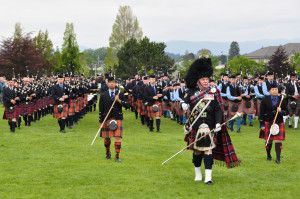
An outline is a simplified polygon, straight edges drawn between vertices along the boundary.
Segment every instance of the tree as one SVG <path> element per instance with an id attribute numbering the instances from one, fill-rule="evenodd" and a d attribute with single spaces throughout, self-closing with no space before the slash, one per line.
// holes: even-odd
<path id="1" fill-rule="evenodd" d="M 21 23 L 16 23 L 15 26 L 15 30 L 13 38 L 16 39 L 21 39 L 23 36 L 23 31 L 21 27 Z"/>
<path id="2" fill-rule="evenodd" d="M 278 47 L 278 48 L 271 57 L 271 59 L 269 60 L 267 69 L 272 72 L 276 74 L 277 77 L 284 77 L 291 72 L 292 72 L 292 68 L 288 61 L 288 56 L 286 53 L 285 49 L 281 46 Z"/>
<path id="3" fill-rule="evenodd" d="M 44 58 L 44 67 L 48 69 L 48 71 L 52 70 L 53 66 L 53 61 L 54 53 L 53 44 L 51 40 L 49 38 L 49 34 L 47 30 L 46 30 L 44 34 L 41 30 L 40 30 L 38 34 L 34 39 L 35 44 L 37 49 L 41 49 L 42 51 L 42 55 Z"/>
<path id="4" fill-rule="evenodd" d="M 230 69 L 232 73 L 240 73 L 244 76 L 249 75 L 254 75 L 257 73 L 265 72 L 265 70 L 264 63 L 258 62 L 255 61 L 246 57 L 242 56 L 238 57 L 236 56 L 228 62 Z"/>
<path id="5" fill-rule="evenodd" d="M 107 55 L 104 60 L 106 68 L 106 72 L 110 71 L 108 70 L 113 70 L 114 72 L 115 66 L 118 66 L 119 62 L 117 55 L 117 52 L 115 48 L 108 47 L 106 50 Z"/>
<path id="6" fill-rule="evenodd" d="M 37 49 L 32 38 L 30 33 L 24 35 L 20 38 L 16 37 L 16 38 L 13 37 L 5 39 L 1 42 L 0 49 L 0 75 L 12 75 L 12 68 L 16 69 L 15 70 L 15 74 L 19 74 L 25 76 L 26 76 L 26 67 L 27 65 L 31 75 L 32 74 L 36 74 L 37 70 L 44 68 L 44 59 L 42 55 L 43 49 Z"/>
<path id="7" fill-rule="evenodd" d="M 164 43 L 160 43 L 150 42 L 149 38 L 145 37 L 139 42 L 135 39 L 131 39 L 121 48 L 117 54 L 119 60 L 119 64 L 116 74 L 123 79 L 139 71 L 144 71 L 148 72 L 152 70 L 156 75 L 174 71 L 173 64 L 174 66 L 174 60 L 169 57 L 165 54 L 164 50 L 166 46 Z"/>
<path id="8" fill-rule="evenodd" d="M 235 56 L 239 57 L 240 55 L 240 51 L 238 43 L 235 41 L 233 41 L 230 46 L 229 53 L 229 59 L 233 59 Z"/>
<path id="9" fill-rule="evenodd" d="M 293 66 L 293 70 L 297 70 L 295 71 L 300 72 L 300 56 L 299 52 L 295 52 L 293 56 L 292 56 L 290 60 Z"/>
<path id="10" fill-rule="evenodd" d="M 61 59 L 62 64 L 65 66 L 67 71 L 71 71 L 71 69 L 75 71 L 72 72 L 79 71 L 80 71 L 81 67 L 80 60 L 80 56 L 79 47 L 77 43 L 76 36 L 74 29 L 73 23 L 67 23 L 66 26 L 63 39 L 64 41 L 62 46 Z M 63 69 L 59 70 L 62 71 L 62 70 Z"/>
<path id="11" fill-rule="evenodd" d="M 142 29 L 139 27 L 139 23 L 137 19 L 137 17 L 132 14 L 132 11 L 130 6 L 120 6 L 115 22 L 113 26 L 111 35 L 109 38 L 109 43 L 110 47 L 118 49 L 117 50 L 117 51 L 129 40 L 133 38 L 137 40 L 138 41 L 140 41 L 143 35 Z"/>

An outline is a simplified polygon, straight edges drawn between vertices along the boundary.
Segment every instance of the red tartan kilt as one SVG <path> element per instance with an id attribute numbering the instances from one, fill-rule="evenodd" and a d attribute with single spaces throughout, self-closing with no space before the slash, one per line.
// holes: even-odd
<path id="1" fill-rule="evenodd" d="M 37 104 L 37 109 L 41 109 L 43 105 L 42 99 L 37 99 L 36 106 Z"/>
<path id="2" fill-rule="evenodd" d="M 237 112 L 242 112 L 243 108 L 242 110 L 242 102 L 234 102 L 229 100 L 228 115 L 230 117 L 234 116 L 236 112 L 234 112 L 232 111 L 232 107 L 235 103 L 236 104 L 238 105 L 238 109 Z"/>
<path id="3" fill-rule="evenodd" d="M 19 117 L 19 111 L 17 106 L 14 107 L 14 111 L 13 113 L 9 113 L 8 110 L 8 108 L 5 108 L 4 115 L 3 114 L 3 119 L 9 120 L 14 119 Z"/>
<path id="4" fill-rule="evenodd" d="M 51 97 L 49 97 L 49 104 L 53 105 L 54 103 L 54 99 L 51 95 Z"/>
<path id="5" fill-rule="evenodd" d="M 68 104 L 63 103 L 63 111 L 60 113 L 59 114 L 57 109 L 58 105 L 54 105 L 54 112 L 53 117 L 58 119 L 63 118 L 61 117 L 67 118 L 68 114 Z"/>
<path id="6" fill-rule="evenodd" d="M 147 115 L 147 108 L 142 102 L 141 106 L 140 115 Z"/>
<path id="7" fill-rule="evenodd" d="M 251 100 L 251 107 L 250 108 L 246 108 L 246 100 L 242 100 L 243 113 L 246 114 L 254 114 L 255 112 L 255 108 L 253 100 Z"/>
<path id="8" fill-rule="evenodd" d="M 176 103 L 176 114 L 180 116 L 183 116 L 184 115 L 184 111 L 180 108 L 180 103 L 178 100 Z"/>
<path id="9" fill-rule="evenodd" d="M 188 145 L 196 140 L 195 139 L 195 138 L 197 134 L 197 130 L 193 129 L 192 129 L 189 134 L 190 135 L 186 135 L 184 141 L 188 142 L 187 143 L 187 145 Z M 194 150 L 194 145 L 191 145 L 188 149 L 190 150 Z"/>
<path id="10" fill-rule="evenodd" d="M 87 98 L 88 94 L 84 94 L 84 105 L 88 105 L 88 96 Z"/>
<path id="11" fill-rule="evenodd" d="M 134 109 L 136 109 L 138 104 L 137 105 L 138 102 L 137 101 L 133 101 L 133 105 Z"/>
<path id="12" fill-rule="evenodd" d="M 171 112 L 176 111 L 176 102 L 171 102 L 170 104 L 171 104 L 170 106 L 170 110 Z"/>
<path id="13" fill-rule="evenodd" d="M 142 100 L 139 100 L 138 98 L 137 103 L 137 112 L 140 113 L 141 112 Z"/>
<path id="14" fill-rule="evenodd" d="M 75 111 L 78 112 L 80 111 L 80 102 L 78 97 L 76 101 L 76 106 Z"/>
<path id="15" fill-rule="evenodd" d="M 101 130 L 100 137 L 104 138 L 121 137 L 122 139 L 123 135 L 123 121 L 121 120 L 116 120 L 117 122 L 118 127 L 115 131 L 111 131 L 109 128 L 109 124 L 111 120 L 114 120 L 114 116 L 113 118 L 111 118 L 104 123 L 102 128 Z"/>
<path id="16" fill-rule="evenodd" d="M 153 112 L 153 106 L 147 106 L 147 110 L 148 114 L 147 112 L 148 117 L 152 118 L 157 117 L 161 117 L 162 113 L 161 108 L 161 104 L 158 102 L 154 103 L 157 105 L 158 105 L 158 110 L 157 112 Z"/>
<path id="17" fill-rule="evenodd" d="M 279 126 L 279 133 L 276 135 L 271 135 L 269 140 L 285 140 L 285 125 L 283 122 L 278 124 Z M 270 130 L 272 123 L 265 122 L 265 129 L 263 132 L 261 129 L 260 133 L 259 138 L 267 140 L 269 136 Z"/>
<path id="18" fill-rule="evenodd" d="M 75 99 L 71 100 L 70 99 L 70 104 L 69 108 L 68 112 L 69 110 L 69 114 L 73 115 L 74 114 L 76 109 L 76 105 L 77 103 Z"/>
<path id="19" fill-rule="evenodd" d="M 82 110 L 84 106 L 84 104 L 83 97 L 81 97 L 77 98 L 77 99 L 79 107 L 79 110 Z"/>
<path id="20" fill-rule="evenodd" d="M 163 101 L 162 104 L 162 111 L 167 111 L 168 109 L 168 107 L 165 101 Z"/>
<path id="21" fill-rule="evenodd" d="M 26 109 L 25 104 L 25 103 L 19 105 L 19 111 L 22 117 L 23 116 L 28 115 L 32 115 L 33 111 L 34 111 L 34 107 L 32 103 L 30 102 L 29 101 L 29 105 Z"/>
<path id="22" fill-rule="evenodd" d="M 261 101 L 261 99 L 257 99 L 256 104 L 256 116 L 260 116 L 260 107 L 262 99 Z"/>

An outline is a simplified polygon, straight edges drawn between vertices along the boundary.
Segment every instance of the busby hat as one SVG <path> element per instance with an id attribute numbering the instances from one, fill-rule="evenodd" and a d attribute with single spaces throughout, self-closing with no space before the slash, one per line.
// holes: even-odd
<path id="1" fill-rule="evenodd" d="M 210 58 L 201 58 L 196 60 L 191 64 L 191 65 L 185 77 L 185 81 L 187 86 L 187 88 L 191 89 L 195 88 L 199 79 L 205 77 L 211 77 L 213 73 L 213 69 L 212 65 L 211 60 Z"/>
<path id="2" fill-rule="evenodd" d="M 277 84 L 273 83 L 274 84 L 270 84 L 270 86 L 268 90 L 268 91 L 273 88 L 278 88 Z"/>

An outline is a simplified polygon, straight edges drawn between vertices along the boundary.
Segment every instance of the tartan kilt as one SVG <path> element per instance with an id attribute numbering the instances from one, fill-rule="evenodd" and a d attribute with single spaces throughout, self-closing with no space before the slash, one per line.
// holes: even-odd
<path id="1" fill-rule="evenodd" d="M 147 115 L 147 108 L 142 102 L 141 106 L 140 115 Z"/>
<path id="2" fill-rule="evenodd" d="M 284 122 L 278 124 L 279 126 L 279 133 L 276 135 L 271 135 L 269 140 L 285 140 L 285 126 Z M 273 123 L 265 122 L 265 130 L 260 130 L 260 133 L 259 138 L 267 140 L 269 136 L 270 131 L 272 124 Z"/>
<path id="3" fill-rule="evenodd" d="M 186 116 L 188 119 L 191 113 L 191 111 L 189 107 L 186 112 Z"/>
<path id="4" fill-rule="evenodd" d="M 254 114 L 255 112 L 255 108 L 253 100 L 251 98 L 251 107 L 249 108 L 246 107 L 246 104 L 247 100 L 242 100 L 243 113 L 246 114 Z"/>
<path id="5" fill-rule="evenodd" d="M 28 108 L 25 107 L 25 103 L 23 103 L 19 105 L 19 111 L 22 117 L 23 116 L 28 115 L 28 110 L 30 107 L 30 103 Z"/>
<path id="6" fill-rule="evenodd" d="M 88 105 L 89 101 L 88 103 L 88 96 L 87 98 L 88 94 L 84 94 L 84 105 Z"/>
<path id="7" fill-rule="evenodd" d="M 136 109 L 139 114 L 141 111 L 142 104 L 142 100 L 139 100 L 138 98 L 137 103 L 137 109 Z"/>
<path id="8" fill-rule="evenodd" d="M 256 102 L 256 116 L 260 116 L 260 107 L 262 99 L 257 99 Z"/>
<path id="9" fill-rule="evenodd" d="M 76 107 L 75 111 L 78 112 L 81 110 L 80 107 L 80 102 L 79 98 L 77 98 L 76 103 Z"/>
<path id="10" fill-rule="evenodd" d="M 71 101 L 70 99 L 70 103 L 69 110 L 68 111 L 69 115 L 73 115 L 75 112 L 77 104 L 76 99 L 72 99 Z"/>
<path id="11" fill-rule="evenodd" d="M 175 106 L 176 108 L 176 114 L 180 116 L 183 116 L 184 112 L 182 108 L 180 107 L 180 103 L 181 102 L 177 101 Z"/>
<path id="12" fill-rule="evenodd" d="M 162 111 L 167 111 L 168 109 L 168 107 L 165 101 L 163 101 L 162 104 Z"/>
<path id="13" fill-rule="evenodd" d="M 52 105 L 54 104 L 54 99 L 51 95 L 49 98 L 49 104 Z"/>
<path id="14" fill-rule="evenodd" d="M 3 119 L 9 120 L 16 119 L 20 116 L 19 115 L 18 106 L 14 106 L 14 111 L 13 113 L 9 113 L 8 110 L 8 108 L 5 108 L 4 115 L 3 114 Z"/>
<path id="15" fill-rule="evenodd" d="M 228 99 L 226 99 L 222 98 L 222 100 L 223 108 L 224 108 L 224 104 L 227 103 L 229 106 L 230 103 Z M 224 109 L 224 115 L 225 116 L 227 117 L 228 113 L 228 112 L 229 111 Z M 228 107 L 228 109 L 229 109 L 229 108 Z"/>
<path id="16" fill-rule="evenodd" d="M 42 107 L 43 109 L 47 107 L 47 101 L 46 97 L 43 97 L 42 100 Z"/>
<path id="17" fill-rule="evenodd" d="M 42 99 L 37 99 L 36 106 L 37 104 L 37 109 L 42 109 L 43 103 Z"/>
<path id="18" fill-rule="evenodd" d="M 236 112 L 234 112 L 232 111 L 232 107 L 234 104 L 238 105 L 238 109 L 237 112 L 242 112 L 242 102 L 239 101 L 239 102 L 230 101 L 229 99 L 228 115 L 228 117 L 233 117 L 234 116 Z"/>
<path id="19" fill-rule="evenodd" d="M 59 119 L 63 117 L 67 118 L 68 114 L 68 104 L 64 103 L 62 104 L 63 106 L 63 111 L 60 113 L 58 113 L 58 108 L 57 110 L 58 105 L 54 105 L 54 112 L 53 117 Z"/>
<path id="20" fill-rule="evenodd" d="M 292 116 L 294 114 L 298 116 L 298 115 L 300 108 L 300 100 L 299 99 L 295 102 L 297 102 L 296 109 L 293 110 L 291 107 L 290 102 L 293 100 L 289 99 L 288 100 L 288 111 L 290 116 Z"/>
<path id="21" fill-rule="evenodd" d="M 84 106 L 84 101 L 83 97 L 79 97 L 78 99 L 79 103 L 79 109 L 82 110 Z"/>
<path id="22" fill-rule="evenodd" d="M 138 103 L 137 105 L 138 102 L 133 100 L 133 105 L 134 109 L 137 109 Z"/>
<path id="23" fill-rule="evenodd" d="M 161 105 L 159 102 L 155 102 L 156 105 L 158 105 L 158 110 L 157 112 L 153 112 L 153 106 L 147 106 L 147 114 L 149 118 L 160 117 L 161 117 L 162 114 Z"/>
<path id="24" fill-rule="evenodd" d="M 101 130 L 100 137 L 104 138 L 121 137 L 122 139 L 123 135 L 123 121 L 121 120 L 115 120 L 117 121 L 117 125 L 118 127 L 115 131 L 111 131 L 109 128 L 109 125 L 110 121 L 115 119 L 113 116 L 112 118 L 111 118 L 104 123 L 102 128 Z"/>
<path id="25" fill-rule="evenodd" d="M 170 110 L 171 112 L 175 111 L 176 113 L 176 102 L 170 102 Z"/>
<path id="26" fill-rule="evenodd" d="M 195 141 L 197 133 L 197 130 L 196 129 L 192 129 L 188 135 L 187 134 L 184 140 L 187 142 L 188 145 L 193 142 Z M 187 149 L 192 150 L 194 151 L 195 150 L 194 148 L 194 144 L 192 145 Z M 209 137 L 209 135 L 206 136 Z"/>

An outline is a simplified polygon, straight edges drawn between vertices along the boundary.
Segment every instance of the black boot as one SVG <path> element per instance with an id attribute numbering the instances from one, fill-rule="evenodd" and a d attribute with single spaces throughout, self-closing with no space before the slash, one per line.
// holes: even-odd
<path id="1" fill-rule="evenodd" d="M 138 119 L 138 113 L 139 112 L 135 111 L 135 118 Z"/>
<path id="2" fill-rule="evenodd" d="M 267 159 L 268 161 L 272 161 L 271 151 L 272 147 L 272 142 L 271 144 L 267 144 L 266 149 L 267 155 Z"/>
<path id="3" fill-rule="evenodd" d="M 38 110 L 38 119 L 37 117 L 38 121 L 40 121 L 41 115 L 41 110 Z"/>
<path id="4" fill-rule="evenodd" d="M 10 132 L 12 132 L 12 122 L 8 121 L 8 123 L 10 127 Z"/>
<path id="5" fill-rule="evenodd" d="M 282 143 L 275 143 L 276 158 L 276 163 L 278 164 L 282 163 L 280 159 L 281 157 L 280 158 L 281 155 Z"/>
<path id="6" fill-rule="evenodd" d="M 21 117 L 19 117 L 18 120 L 18 124 L 17 128 L 20 129 L 21 121 Z"/>
<path id="7" fill-rule="evenodd" d="M 11 125 L 11 132 L 14 133 L 15 133 L 16 122 L 12 122 Z"/>
<path id="8" fill-rule="evenodd" d="M 141 124 L 144 125 L 145 125 L 145 116 L 143 115 L 141 115 Z"/>
<path id="9" fill-rule="evenodd" d="M 62 128 L 61 121 L 62 120 L 58 119 L 58 123 L 60 128 L 60 131 L 58 132 L 62 132 Z"/>
<path id="10" fill-rule="evenodd" d="M 28 126 L 31 126 L 31 121 L 33 121 L 33 117 L 34 116 L 30 115 L 28 117 Z"/>
<path id="11" fill-rule="evenodd" d="M 33 121 L 35 124 L 38 116 L 36 115 L 38 115 L 36 110 L 34 113 L 34 117 Z"/>

